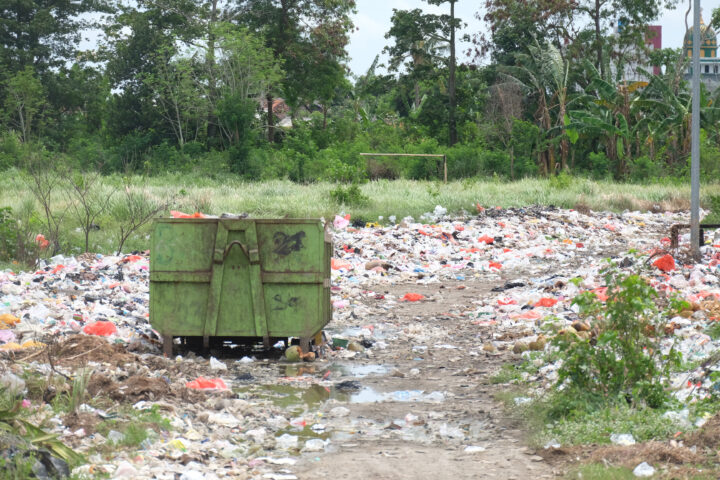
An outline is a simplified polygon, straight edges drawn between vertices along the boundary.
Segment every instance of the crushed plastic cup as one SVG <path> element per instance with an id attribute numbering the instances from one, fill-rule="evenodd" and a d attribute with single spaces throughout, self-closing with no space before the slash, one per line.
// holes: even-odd
<path id="1" fill-rule="evenodd" d="M 190 381 L 186 383 L 186 387 L 191 389 L 206 390 L 227 390 L 228 388 L 225 382 L 220 378 L 213 378 L 209 379 L 201 376 L 196 379 L 197 380 Z"/>
<path id="2" fill-rule="evenodd" d="M 83 332 L 88 335 L 107 336 L 111 336 L 117 334 L 117 329 L 114 323 L 107 321 L 97 321 L 92 323 L 88 324 L 83 328 Z"/>

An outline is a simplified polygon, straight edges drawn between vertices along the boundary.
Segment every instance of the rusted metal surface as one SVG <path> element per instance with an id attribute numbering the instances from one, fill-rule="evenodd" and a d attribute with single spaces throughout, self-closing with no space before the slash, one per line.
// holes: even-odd
<path id="1" fill-rule="evenodd" d="M 673 249 L 677 249 L 679 246 L 679 233 L 681 229 L 688 229 L 692 226 L 689 224 L 676 224 L 671 226 L 670 231 L 670 247 Z M 720 224 L 700 224 L 699 239 L 698 238 L 699 248 L 705 244 L 705 230 L 713 230 L 720 229 Z"/>

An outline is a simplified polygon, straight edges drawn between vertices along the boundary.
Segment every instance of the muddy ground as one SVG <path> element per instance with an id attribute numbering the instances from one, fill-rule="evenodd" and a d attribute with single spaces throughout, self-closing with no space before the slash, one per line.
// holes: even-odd
<path id="1" fill-rule="evenodd" d="M 425 329 L 433 333 L 428 342 L 412 342 L 402 333 L 383 350 L 373 349 L 373 363 L 393 366 L 386 374 L 368 376 L 360 380 L 361 386 L 380 392 L 419 390 L 426 392 L 443 392 L 446 398 L 442 403 L 402 402 L 352 403 L 348 405 L 352 415 L 392 427 L 394 419 L 403 419 L 409 414 L 423 418 L 440 418 L 450 426 L 455 426 L 463 430 L 463 437 L 420 435 L 415 438 L 396 438 L 390 435 L 382 435 L 378 438 L 364 438 L 360 435 L 339 446 L 338 451 L 317 458 L 304 457 L 297 472 L 299 478 L 386 479 L 449 478 L 501 479 L 554 478 L 558 472 L 533 450 L 525 445 L 525 437 L 518 422 L 507 415 L 494 396 L 502 389 L 489 381 L 504 363 L 518 360 L 511 352 L 484 353 L 481 346 L 494 336 L 493 329 L 479 327 L 467 321 L 464 314 L 473 301 L 488 294 L 493 287 L 504 284 L 505 279 L 498 279 L 497 283 L 475 281 L 422 287 L 412 284 L 383 288 L 378 291 L 401 297 L 408 292 L 419 293 L 434 300 L 415 303 L 401 302 L 386 317 L 362 319 L 368 323 L 391 323 L 399 330 L 414 331 Z M 484 447 L 482 452 L 468 453 L 464 451 L 467 446 Z M 428 347 L 426 352 L 412 351 L 419 345 Z"/>

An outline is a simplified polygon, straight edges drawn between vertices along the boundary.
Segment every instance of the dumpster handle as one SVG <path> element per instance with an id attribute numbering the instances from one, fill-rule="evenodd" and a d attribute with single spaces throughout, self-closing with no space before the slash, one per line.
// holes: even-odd
<path id="1" fill-rule="evenodd" d="M 223 254 L 223 262 L 224 262 L 229 253 L 231 249 L 234 245 L 238 245 L 249 260 L 250 256 L 247 247 L 240 242 L 239 240 L 235 240 L 235 241 L 230 242 L 226 247 Z"/>

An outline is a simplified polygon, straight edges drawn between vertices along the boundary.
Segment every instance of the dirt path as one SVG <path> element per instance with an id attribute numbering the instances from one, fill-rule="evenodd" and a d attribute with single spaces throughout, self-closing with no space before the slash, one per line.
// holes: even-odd
<path id="1" fill-rule="evenodd" d="M 408 292 L 421 293 L 432 300 L 418 303 L 401 302 L 389 309 L 387 315 L 371 315 L 362 319 L 366 324 L 381 323 L 393 325 L 398 334 L 388 337 L 386 349 L 373 348 L 372 364 L 391 366 L 384 374 L 355 379 L 360 385 L 359 397 L 376 394 L 388 396 L 394 400 L 342 404 L 350 410 L 351 417 L 383 426 L 384 431 L 379 435 L 364 436 L 361 431 L 346 442 L 335 442 L 332 453 L 304 456 L 294 472 L 299 478 L 388 479 L 463 478 L 503 479 L 554 478 L 553 469 L 524 442 L 523 433 L 513 421 L 504 415 L 502 407 L 494 397 L 502 388 L 489 382 L 501 365 L 513 360 L 511 351 L 489 354 L 482 350 L 482 345 L 494 334 L 493 330 L 474 325 L 464 313 L 472 308 L 472 301 L 487 295 L 494 284 L 473 281 L 441 286 L 396 285 L 377 289 L 379 294 L 393 294 L 398 297 Z M 401 392 L 418 391 L 425 393 L 442 392 L 443 401 L 403 401 Z M 401 433 L 408 428 L 408 420 L 418 425 L 411 433 Z M 466 447 L 477 447 L 474 452 L 467 452 Z"/>

